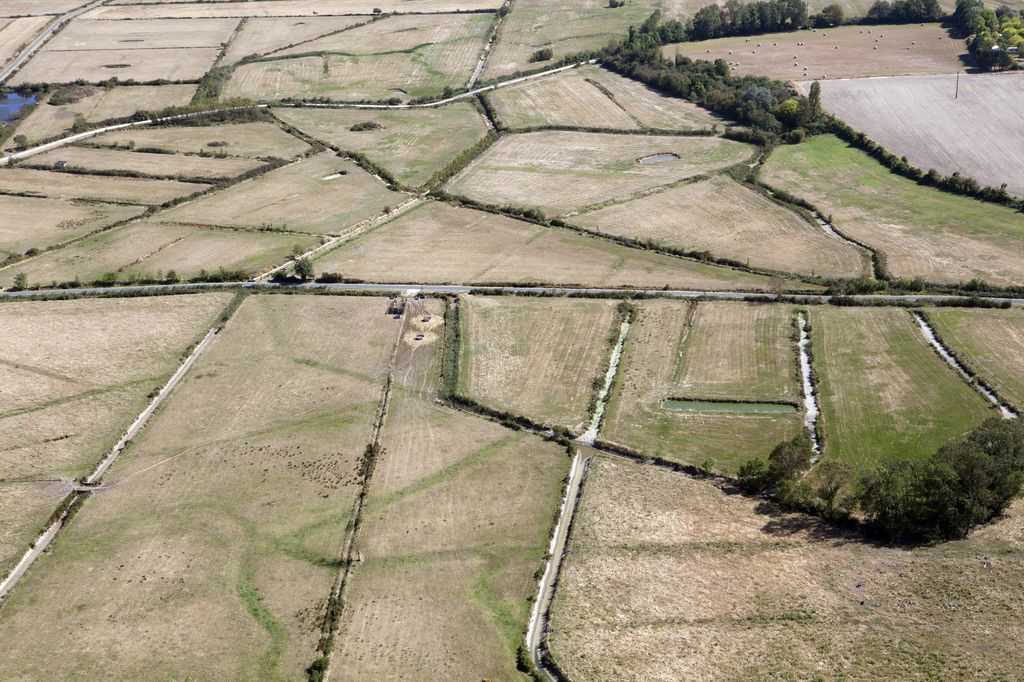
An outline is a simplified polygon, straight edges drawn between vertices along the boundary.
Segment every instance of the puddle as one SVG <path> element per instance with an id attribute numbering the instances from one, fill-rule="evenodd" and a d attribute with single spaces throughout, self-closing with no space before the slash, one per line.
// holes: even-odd
<path id="1" fill-rule="evenodd" d="M 7 93 L 5 94 L 0 94 L 0 122 L 9 122 L 15 120 L 24 107 L 34 104 L 39 100 L 34 96 L 25 97 L 16 93 Z"/>
<path id="2" fill-rule="evenodd" d="M 798 313 L 798 321 L 800 334 L 798 347 L 804 409 L 804 423 L 810 434 L 812 442 L 812 449 L 814 453 L 813 461 L 817 461 L 820 451 L 817 429 L 817 422 L 820 413 L 814 386 L 812 371 L 808 350 L 810 343 L 805 313 Z"/>
<path id="3" fill-rule="evenodd" d="M 661 153 L 643 157 L 639 159 L 639 164 L 650 165 L 677 160 L 681 157 L 673 153 Z"/>
<path id="4" fill-rule="evenodd" d="M 671 410 L 710 413 L 749 414 L 792 414 L 797 412 L 797 407 L 788 404 L 766 403 L 726 402 L 689 400 L 675 400 L 669 399 L 661 403 L 662 408 Z"/>
<path id="5" fill-rule="evenodd" d="M 596 407 L 588 428 L 580 437 L 578 441 L 585 444 L 593 445 L 596 440 L 606 406 L 610 390 L 618 369 L 627 333 L 630 327 L 630 321 L 627 319 L 621 323 L 619 337 L 612 353 L 602 389 L 599 393 Z"/>

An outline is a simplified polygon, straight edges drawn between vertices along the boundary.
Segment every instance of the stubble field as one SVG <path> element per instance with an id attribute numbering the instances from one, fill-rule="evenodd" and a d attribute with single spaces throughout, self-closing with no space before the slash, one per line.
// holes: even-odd
<path id="1" fill-rule="evenodd" d="M 245 18 L 219 64 L 232 64 L 248 56 L 274 53 L 297 44 L 304 44 L 333 32 L 342 31 L 370 20 L 370 16 L 318 17 L 295 17 Z"/>
<path id="2" fill-rule="evenodd" d="M 89 144 L 97 146 L 123 146 L 132 143 L 139 149 L 158 149 L 170 152 L 252 157 L 290 159 L 309 150 L 308 144 L 270 123 L 260 122 L 208 126 L 175 126 L 143 127 L 125 131 L 117 131 L 89 139 Z"/>
<path id="3" fill-rule="evenodd" d="M 276 0 L 272 2 L 233 1 L 202 3 L 177 0 L 162 0 L 138 4 L 130 2 L 113 2 L 90 12 L 87 16 L 91 18 L 114 19 L 135 19 L 169 17 L 173 18 L 196 17 L 293 17 L 355 15 L 370 15 L 376 7 L 384 13 L 450 13 L 474 9 L 487 10 L 496 10 L 502 5 L 501 0 Z"/>
<path id="4" fill-rule="evenodd" d="M 0 227 L 0 255 L 23 254 L 31 249 L 42 249 L 77 238 L 96 230 L 137 216 L 143 212 L 143 207 L 55 199 L 0 195 L 0 213 L 5 217 Z"/>
<path id="5" fill-rule="evenodd" d="M 66 147 L 27 158 L 21 165 L 51 167 L 62 160 L 70 167 L 95 172 L 126 172 L 154 177 L 171 177 L 178 176 L 201 179 L 230 179 L 263 166 L 260 161 L 243 158 L 223 158 L 138 152 L 110 149 L 83 147 Z"/>
<path id="6" fill-rule="evenodd" d="M 5 66 L 19 54 L 23 46 L 31 42 L 47 25 L 53 21 L 53 17 L 47 16 L 28 16 L 20 18 L 0 19 L 0 67 Z"/>
<path id="7" fill-rule="evenodd" d="M 75 199 L 152 206 L 205 191 L 209 185 L 169 180 L 74 174 L 22 168 L 5 168 L 0 171 L 0 193 L 33 197 L 47 197 L 57 199 Z"/>

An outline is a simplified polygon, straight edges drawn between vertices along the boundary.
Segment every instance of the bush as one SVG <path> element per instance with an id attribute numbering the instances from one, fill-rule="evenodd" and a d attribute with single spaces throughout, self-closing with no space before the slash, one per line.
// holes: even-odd
<path id="1" fill-rule="evenodd" d="M 530 62 L 538 62 L 551 60 L 553 57 L 553 50 L 550 48 L 543 48 L 535 51 L 531 54 L 528 60 Z"/>
<path id="2" fill-rule="evenodd" d="M 382 126 L 378 123 L 374 121 L 365 121 L 363 122 L 357 123 L 351 126 L 349 130 L 357 132 L 361 131 L 372 130 L 380 129 Z"/>

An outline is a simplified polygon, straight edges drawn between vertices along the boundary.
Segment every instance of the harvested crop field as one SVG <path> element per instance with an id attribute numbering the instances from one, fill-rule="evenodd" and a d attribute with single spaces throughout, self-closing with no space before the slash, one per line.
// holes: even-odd
<path id="1" fill-rule="evenodd" d="M 223 268 L 253 275 L 263 272 L 287 260 L 296 248 L 306 251 L 318 242 L 312 235 L 288 234 L 217 228 L 204 228 L 148 222 L 138 222 L 112 230 L 102 232 L 65 247 L 13 265 L 0 271 L 0 286 L 10 286 L 17 272 L 25 272 L 32 286 L 73 281 L 89 282 L 113 273 L 124 280 L 133 277 L 158 278 L 173 270 L 179 277 L 188 278 Z"/>
<path id="2" fill-rule="evenodd" d="M 971 310 L 935 309 L 928 311 L 927 316 L 940 338 L 949 349 L 987 385 L 995 388 L 998 394 L 1015 406 L 1018 412 L 1024 411 L 1024 314 L 1019 310 Z"/>
<path id="3" fill-rule="evenodd" d="M 357 467 L 367 442 L 399 323 L 384 315 L 385 301 L 373 298 L 270 296 L 248 299 L 139 438 L 112 467 L 105 481 L 109 488 L 93 493 L 45 558 L 37 564 L 4 605 L 0 667 L 14 677 L 30 675 L 44 652 L 60 650 L 68 654 L 47 664 L 53 676 L 115 677 L 299 679 L 314 657 L 327 596 L 338 567 L 345 524 L 358 488 Z M 121 643 L 113 660 L 101 644 L 112 640 Z"/>
<path id="4" fill-rule="evenodd" d="M 761 500 L 726 494 L 708 483 L 653 468 L 595 459 L 590 468 L 553 610 L 550 646 L 554 659 L 571 679 L 605 680 L 924 679 L 1012 679 L 1021 665 L 1019 641 L 1024 640 L 1020 583 L 1024 576 L 1019 560 L 1022 506 L 1016 503 L 1006 518 L 973 534 L 968 540 L 909 550 L 877 546 L 838 532 L 814 518 L 784 513 Z"/>
<path id="5" fill-rule="evenodd" d="M 160 386 L 179 363 L 181 354 L 204 334 L 231 297 L 222 293 L 148 298 L 38 302 L 11 302 L 0 304 L 0 511 L 5 521 L 0 536 L 0 578 L 20 557 L 69 489 L 59 478 L 70 480 L 93 469 L 148 401 L 148 393 Z"/>
<path id="6" fill-rule="evenodd" d="M 71 168 L 103 172 L 124 172 L 159 177 L 172 177 L 179 176 L 191 179 L 229 179 L 263 166 L 260 161 L 243 158 L 222 158 L 138 152 L 110 149 L 83 147 L 65 147 L 28 158 L 20 165 L 50 167 L 61 161 Z"/>
<path id="7" fill-rule="evenodd" d="M 84 235 L 112 224 L 138 216 L 144 211 L 143 207 L 55 199 L 0 195 L 0 213 L 4 220 L 0 224 L 0 256 L 25 253 L 31 249 L 43 249 Z"/>
<path id="8" fill-rule="evenodd" d="M 466 14 L 455 17 L 446 14 L 440 21 L 420 16 L 389 18 L 296 47 L 269 60 L 243 64 L 235 70 L 224 91 L 224 97 L 245 97 L 263 100 L 326 98 L 347 101 L 400 99 L 440 96 L 445 88 L 463 88 L 473 73 L 493 18 L 490 14 Z M 285 58 L 287 52 L 300 56 Z"/>
<path id="9" fill-rule="evenodd" d="M 353 163 L 330 152 L 326 152 L 296 162 L 203 198 L 160 214 L 159 219 L 164 222 L 263 229 L 268 228 L 317 234 L 338 233 L 362 220 L 376 215 L 389 206 L 395 206 L 403 201 L 404 195 L 392 191 Z"/>
<path id="10" fill-rule="evenodd" d="M 964 63 L 960 58 L 966 51 L 963 41 L 951 38 L 949 32 L 938 24 L 908 25 L 855 25 L 744 37 L 734 37 L 665 45 L 661 52 L 672 59 L 676 54 L 709 61 L 723 59 L 729 63 L 734 73 L 741 75 L 763 75 L 786 81 L 847 79 L 861 77 L 919 74 L 952 74 L 964 68 Z M 911 95 L 904 102 L 916 101 Z"/>
<path id="11" fill-rule="evenodd" d="M 0 171 L 0 194 L 12 194 L 60 199 L 76 199 L 153 206 L 208 190 L 209 185 L 170 180 L 88 175 L 18 168 L 5 168 Z"/>
<path id="12" fill-rule="evenodd" d="M 575 126 L 632 129 L 647 128 L 681 130 L 705 129 L 721 122 L 719 118 L 686 100 L 662 96 L 638 81 L 633 81 L 596 66 L 585 66 L 552 76 L 493 91 L 487 95 L 503 125 L 511 129 L 538 126 Z"/>
<path id="13" fill-rule="evenodd" d="M 813 347 L 813 369 L 817 379 L 822 418 L 819 423 L 824 436 L 824 453 L 861 468 L 893 458 L 916 459 L 927 457 L 947 441 L 961 436 L 993 413 L 986 401 L 973 389 L 931 348 L 909 311 L 890 308 L 839 308 L 822 307 L 812 309 L 809 314 Z"/>
<path id="14" fill-rule="evenodd" d="M 166 17 L 176 18 L 197 17 L 281 17 L 355 15 L 370 15 L 376 7 L 386 14 L 398 12 L 407 13 L 451 13 L 476 9 L 483 10 L 497 10 L 502 4 L 501 0 L 277 0 L 270 2 L 237 1 L 213 2 L 179 2 L 161 1 L 138 4 L 123 2 L 113 2 L 90 12 L 87 16 L 91 18 L 114 19 L 136 19 Z"/>
<path id="15" fill-rule="evenodd" d="M 53 96 L 49 96 L 18 125 L 15 134 L 24 134 L 31 143 L 57 136 L 70 131 L 77 116 L 81 115 L 88 123 L 128 117 L 140 110 L 157 111 L 174 106 L 184 106 L 190 102 L 196 90 L 196 85 L 162 85 L 158 86 L 122 86 L 106 88 L 91 86 L 74 86 L 69 96 L 77 101 L 60 105 L 49 104 Z M 9 140 L 7 147 L 12 146 Z"/>
<path id="16" fill-rule="evenodd" d="M 310 136 L 345 150 L 364 154 L 374 163 L 388 170 L 400 182 L 414 186 L 423 185 L 435 174 L 488 132 L 485 120 L 472 105 L 466 102 L 458 102 L 439 108 L 404 110 L 348 110 L 344 109 L 284 108 L 274 109 L 274 115 Z"/>
<path id="17" fill-rule="evenodd" d="M 1024 282 L 1024 224 L 1014 210 L 929 188 L 892 173 L 865 153 L 850 147 L 834 136 L 817 136 L 802 144 L 777 148 L 765 163 L 760 176 L 766 183 L 812 202 L 825 215 L 831 214 L 837 229 L 883 253 L 887 268 L 894 277 L 920 277 L 930 282 L 956 283 L 978 278 L 995 285 L 1019 285 Z"/>
<path id="18" fill-rule="evenodd" d="M 753 149 L 747 145 L 715 137 L 676 137 L 672 136 L 603 134 L 557 131 L 544 131 L 504 137 L 448 184 L 451 192 L 493 205 L 511 205 L 535 209 L 550 217 L 608 201 L 625 199 L 637 193 L 711 171 L 720 170 L 748 159 Z M 675 154 L 678 158 L 658 163 L 642 164 L 640 158 L 659 154 Z"/>
<path id="19" fill-rule="evenodd" d="M 53 15 L 62 14 L 85 4 L 82 0 L 6 0 L 0 8 L 0 16 L 7 17 L 14 17 L 33 16 L 49 14 Z"/>
<path id="20" fill-rule="evenodd" d="M 926 170 L 933 168 L 945 176 L 957 172 L 986 185 L 998 188 L 1005 183 L 1008 192 L 1024 196 L 1024 128 L 1021 124 L 1019 104 L 1024 98 L 1024 73 L 962 74 L 959 78 L 959 94 L 955 97 L 957 87 L 955 75 L 836 81 L 822 83 L 822 102 L 827 109 L 898 156 L 905 156 L 912 165 Z"/>
<path id="21" fill-rule="evenodd" d="M 761 276 L 629 248 L 564 230 L 548 228 L 484 212 L 433 202 L 414 208 L 398 218 L 330 252 L 316 261 L 318 272 L 340 272 L 349 277 L 378 282 L 471 283 L 477 284 L 516 283 L 544 283 L 587 286 L 615 286 L 762 290 L 801 285 L 789 281 Z"/>
<path id="22" fill-rule="evenodd" d="M 689 303 L 678 301 L 646 301 L 638 304 L 638 313 L 629 333 L 598 439 L 629 447 L 646 455 L 694 465 L 710 464 L 714 470 L 733 472 L 750 457 L 767 455 L 774 446 L 797 435 L 802 427 L 801 416 L 794 410 L 792 414 L 736 414 L 665 409 L 661 403 L 670 398 L 797 403 L 799 396 L 796 373 L 795 343 L 792 339 L 792 315 L 789 307 L 735 303 Z"/>
<path id="23" fill-rule="evenodd" d="M 225 64 L 234 63 L 247 56 L 274 53 L 294 45 L 303 44 L 330 33 L 341 31 L 368 21 L 371 17 L 365 16 L 325 17 L 319 16 L 315 18 L 294 17 L 248 18 L 244 20 L 238 32 L 233 39 L 220 63 Z"/>
<path id="24" fill-rule="evenodd" d="M 130 130 L 109 133 L 90 139 L 88 144 L 96 146 L 123 146 L 134 142 L 136 149 L 158 149 L 171 152 L 267 158 L 290 159 L 309 150 L 309 145 L 271 123 L 252 122 L 248 123 L 207 126 L 147 126 Z"/>
<path id="25" fill-rule="evenodd" d="M 614 341 L 619 337 L 615 301 L 507 297 L 489 298 L 469 296 L 461 304 L 462 336 L 459 388 L 461 394 L 487 406 L 506 412 L 523 415 L 537 422 L 568 427 L 575 432 L 583 432 L 589 419 L 591 398 L 595 395 L 594 382 L 602 380 Z"/>
<path id="26" fill-rule="evenodd" d="M 34 16 L 9 19 L 0 19 L 0 66 L 4 66 L 20 54 L 22 47 L 31 42 L 47 25 L 53 21 L 53 17 L 47 16 Z"/>
<path id="27" fill-rule="evenodd" d="M 726 258 L 755 268 L 825 277 L 858 277 L 870 273 L 870 261 L 863 251 L 849 243 L 829 235 L 823 229 L 761 194 L 723 175 L 699 182 L 684 184 L 642 197 L 571 217 L 570 223 L 604 234 L 651 242 L 686 251 L 705 251 L 719 258 Z"/>

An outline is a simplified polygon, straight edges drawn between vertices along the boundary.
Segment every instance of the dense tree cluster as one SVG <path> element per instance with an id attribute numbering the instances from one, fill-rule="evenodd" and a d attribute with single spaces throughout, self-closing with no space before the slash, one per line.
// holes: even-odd
<path id="1" fill-rule="evenodd" d="M 878 0 L 869 8 L 866 18 L 869 23 L 899 24 L 937 21 L 943 18 L 944 14 L 937 0 L 895 0 L 891 2 L 887 0 Z"/>
<path id="2" fill-rule="evenodd" d="M 995 10 L 986 8 L 982 0 L 958 0 L 953 17 L 955 26 L 965 37 L 969 37 L 968 48 L 978 65 L 985 69 L 1002 69 L 1015 67 L 1017 63 L 1016 57 L 1024 50 L 1024 19 L 1019 11 L 1003 6 Z"/>

